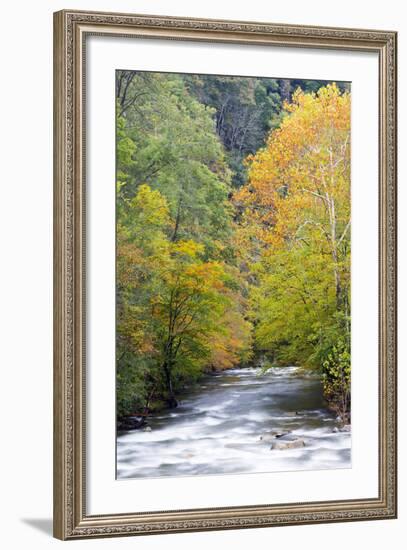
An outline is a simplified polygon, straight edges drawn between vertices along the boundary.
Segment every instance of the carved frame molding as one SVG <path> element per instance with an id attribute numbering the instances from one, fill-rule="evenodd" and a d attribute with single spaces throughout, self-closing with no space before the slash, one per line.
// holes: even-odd
<path id="1" fill-rule="evenodd" d="M 397 356 L 396 339 L 397 322 L 396 303 L 396 54 L 397 34 L 390 31 L 365 30 L 171 17 L 73 11 L 65 10 L 54 13 L 54 535 L 61 539 L 261 527 L 298 524 L 395 518 L 397 503 L 397 479 L 396 418 L 397 396 L 396 369 Z M 86 37 L 94 34 L 133 37 L 146 37 L 176 40 L 189 40 L 355 50 L 377 52 L 379 61 L 379 160 L 379 343 L 379 497 L 374 499 L 249 506 L 93 516 L 86 515 L 85 383 L 85 328 L 86 324 L 85 267 L 85 231 L 84 222 L 86 206 L 84 159 L 85 155 L 84 86 Z"/>

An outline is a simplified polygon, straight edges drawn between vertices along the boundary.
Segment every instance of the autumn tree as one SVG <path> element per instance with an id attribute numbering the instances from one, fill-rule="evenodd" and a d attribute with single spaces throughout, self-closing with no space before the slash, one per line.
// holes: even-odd
<path id="1" fill-rule="evenodd" d="M 159 346 L 156 323 L 152 315 L 152 297 L 164 292 L 161 274 L 167 267 L 169 260 L 169 244 L 167 235 L 171 225 L 167 203 L 158 191 L 153 191 L 146 185 L 142 185 L 133 199 L 126 200 L 118 209 L 117 236 L 116 292 L 117 316 L 116 356 L 117 360 L 117 399 L 119 415 L 144 409 L 159 390 L 161 383 L 160 372 L 158 367 L 159 357 Z"/>
<path id="2" fill-rule="evenodd" d="M 118 394 L 124 410 L 127 406 L 144 407 L 154 394 L 162 396 L 170 408 L 177 405 L 176 391 L 184 383 L 198 377 L 205 368 L 223 368 L 240 362 L 247 353 L 250 339 L 250 325 L 243 317 L 237 276 L 232 268 L 217 260 L 206 260 L 205 246 L 192 240 L 180 240 L 175 242 L 171 239 L 174 221 L 170 216 L 166 199 L 157 191 L 145 184 L 138 187 L 137 195 L 123 205 L 118 226 L 118 261 L 117 265 L 118 313 Z M 133 391 L 133 404 L 129 397 Z"/>
<path id="3" fill-rule="evenodd" d="M 173 383 L 175 378 L 181 381 L 198 373 L 209 363 L 218 332 L 222 332 L 229 337 L 233 336 L 227 327 L 220 325 L 220 321 L 232 301 L 227 290 L 228 278 L 224 265 L 215 261 L 204 261 L 204 246 L 193 241 L 181 241 L 171 244 L 170 253 L 171 260 L 169 266 L 162 274 L 165 291 L 159 296 L 153 297 L 154 315 L 160 322 L 159 336 L 161 343 L 161 365 L 165 379 L 167 394 L 167 402 L 171 408 L 177 405 Z"/>
<path id="4" fill-rule="evenodd" d="M 349 349 L 350 339 L 350 94 L 341 92 L 334 83 L 320 89 L 317 93 L 306 94 L 299 89 L 294 95 L 292 103 L 285 103 L 286 114 L 279 128 L 271 133 L 265 147 L 249 159 L 249 181 L 235 197 L 235 201 L 241 212 L 241 222 L 252 272 L 257 282 L 252 291 L 253 322 L 256 326 L 256 340 L 259 348 L 268 350 L 276 361 L 322 367 L 340 338 Z"/>
<path id="5" fill-rule="evenodd" d="M 339 397 L 338 388 L 350 386 L 349 360 L 350 150 L 349 136 L 350 98 L 345 86 L 338 87 L 318 81 L 297 81 L 290 80 L 118 71 L 116 77 L 117 211 L 117 403 L 119 416 L 149 411 L 153 407 L 176 406 L 181 392 L 205 372 L 244 364 L 264 352 L 276 363 L 323 367 L 325 394 L 340 407 L 348 408 L 348 394 Z"/>
<path id="6" fill-rule="evenodd" d="M 229 221 L 233 212 L 228 201 L 231 173 L 226 161 L 224 151 L 215 130 L 214 110 L 202 104 L 188 92 L 182 78 L 178 75 L 136 72 L 128 85 L 117 86 L 118 134 L 118 176 L 122 181 L 117 199 L 118 203 L 136 194 L 139 185 L 146 184 L 159 191 L 166 198 L 170 214 L 174 221 L 171 237 L 173 241 L 190 238 L 202 242 L 212 255 L 220 249 L 217 245 L 226 239 L 230 230 Z M 127 163 L 123 179 L 120 160 L 127 155 L 132 161 Z M 118 79 L 122 76 L 119 70 Z"/>

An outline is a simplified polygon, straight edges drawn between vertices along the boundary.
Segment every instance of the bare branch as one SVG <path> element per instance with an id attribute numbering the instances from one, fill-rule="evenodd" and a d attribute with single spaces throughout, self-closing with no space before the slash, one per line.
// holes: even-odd
<path id="1" fill-rule="evenodd" d="M 346 235 L 347 232 L 349 228 L 351 223 L 351 219 L 350 218 L 338 242 L 337 245 L 338 246 L 340 245 Z"/>

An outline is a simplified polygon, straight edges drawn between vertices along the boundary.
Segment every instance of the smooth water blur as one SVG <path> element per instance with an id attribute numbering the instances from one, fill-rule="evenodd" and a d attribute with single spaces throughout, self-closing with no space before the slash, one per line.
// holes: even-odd
<path id="1" fill-rule="evenodd" d="M 333 429 L 337 424 L 333 415 L 323 407 L 322 390 L 320 379 L 295 367 L 274 368 L 261 376 L 259 368 L 236 369 L 205 377 L 193 391 L 181 401 L 179 407 L 150 418 L 148 422 L 152 432 L 137 430 L 127 432 L 117 437 L 117 479 L 149 477 L 202 475 L 215 474 L 351 468 L 351 433 L 334 433 Z M 298 449 L 270 450 L 271 443 L 259 440 L 261 436 L 273 430 L 291 431 L 293 435 L 304 439 L 306 446 Z"/>

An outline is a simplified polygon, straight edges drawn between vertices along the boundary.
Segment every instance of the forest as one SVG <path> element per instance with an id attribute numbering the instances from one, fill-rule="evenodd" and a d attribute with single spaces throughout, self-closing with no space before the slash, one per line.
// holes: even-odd
<path id="1" fill-rule="evenodd" d="M 116 300 L 117 422 L 133 415 L 144 417 L 161 410 L 176 408 L 185 390 L 198 382 L 207 373 L 260 364 L 263 372 L 291 364 L 320 374 L 327 405 L 346 423 L 350 421 L 350 84 L 323 81 L 116 71 L 116 146 L 117 166 L 116 199 Z"/>

